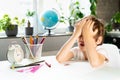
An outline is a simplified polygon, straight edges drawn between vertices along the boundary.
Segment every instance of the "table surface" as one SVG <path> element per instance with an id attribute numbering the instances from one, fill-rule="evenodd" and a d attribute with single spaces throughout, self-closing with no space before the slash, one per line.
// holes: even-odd
<path id="1" fill-rule="evenodd" d="M 44 62 L 39 64 L 41 65 L 39 66 L 34 66 L 21 68 L 15 69 L 10 69 L 11 64 L 7 61 L 0 61 L 0 76 L 1 80 L 120 80 L 120 68 L 116 68 L 105 66 L 104 66 L 97 68 L 92 68 L 88 62 L 71 61 L 67 62 L 63 64 L 58 63 L 56 60 L 55 56 L 44 56 L 46 57 L 42 57 L 41 60 L 45 60 L 48 64 L 51 64 L 51 67 L 46 66 Z"/>

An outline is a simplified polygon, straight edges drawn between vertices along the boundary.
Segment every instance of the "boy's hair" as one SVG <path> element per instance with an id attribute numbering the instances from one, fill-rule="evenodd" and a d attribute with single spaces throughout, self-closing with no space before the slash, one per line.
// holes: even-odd
<path id="1" fill-rule="evenodd" d="M 95 37 L 96 41 L 98 38 L 99 37 L 101 36 L 102 38 L 102 40 L 100 44 L 99 45 L 103 43 L 104 39 L 105 30 L 104 25 L 102 22 L 102 20 L 95 18 L 97 17 L 91 16 L 90 15 L 90 19 L 94 21 L 95 22 L 93 27 L 93 31 L 95 31 L 97 28 L 98 31 Z"/>

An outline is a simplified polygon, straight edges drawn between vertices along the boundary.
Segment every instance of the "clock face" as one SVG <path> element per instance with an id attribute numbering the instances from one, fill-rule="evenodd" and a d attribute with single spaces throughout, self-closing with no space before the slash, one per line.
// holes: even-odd
<path id="1" fill-rule="evenodd" d="M 22 61 L 24 57 L 24 53 L 21 47 L 19 46 L 14 46 L 16 47 L 9 48 L 8 51 L 7 55 L 8 61 L 11 63 L 15 63 L 13 64 L 18 63 Z"/>
<path id="2" fill-rule="evenodd" d="M 19 51 L 21 52 L 15 52 L 14 55 L 14 60 L 17 62 L 21 62 L 24 56 L 23 52 Z"/>

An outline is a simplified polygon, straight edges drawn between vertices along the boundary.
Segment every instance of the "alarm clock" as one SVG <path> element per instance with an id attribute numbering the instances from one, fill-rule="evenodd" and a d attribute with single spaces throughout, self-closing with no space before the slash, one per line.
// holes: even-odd
<path id="1" fill-rule="evenodd" d="M 7 54 L 7 58 L 10 63 L 15 64 L 19 63 L 23 60 L 24 56 L 24 53 L 20 45 L 18 44 L 13 44 L 9 46 L 8 49 Z"/>

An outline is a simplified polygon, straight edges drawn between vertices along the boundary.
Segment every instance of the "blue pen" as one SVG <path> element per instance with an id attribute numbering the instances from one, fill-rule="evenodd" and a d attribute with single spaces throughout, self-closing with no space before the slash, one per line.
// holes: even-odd
<path id="1" fill-rule="evenodd" d="M 34 44 L 38 44 L 38 37 L 37 35 L 34 39 Z"/>
<path id="2" fill-rule="evenodd" d="M 38 34 L 36 37 L 36 44 L 38 44 Z"/>
<path id="3" fill-rule="evenodd" d="M 35 37 L 34 40 L 34 44 L 37 44 L 36 39 Z"/>

